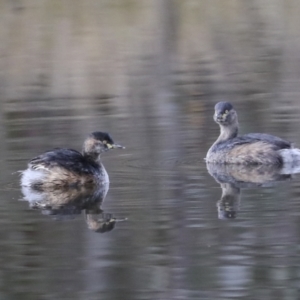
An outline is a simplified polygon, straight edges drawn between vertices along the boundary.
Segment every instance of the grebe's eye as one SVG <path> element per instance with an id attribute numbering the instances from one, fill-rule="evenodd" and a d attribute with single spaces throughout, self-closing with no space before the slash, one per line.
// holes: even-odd
<path id="1" fill-rule="evenodd" d="M 108 142 L 107 140 L 103 140 L 102 143 L 109 149 L 113 148 L 113 145 Z"/>
<path id="2" fill-rule="evenodd" d="M 222 114 L 223 119 L 224 118 L 228 115 L 229 111 L 228 110 L 224 110 L 226 111 Z"/>

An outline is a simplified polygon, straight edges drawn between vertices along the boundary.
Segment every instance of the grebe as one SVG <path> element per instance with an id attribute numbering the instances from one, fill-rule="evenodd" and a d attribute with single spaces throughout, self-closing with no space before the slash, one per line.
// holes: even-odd
<path id="1" fill-rule="evenodd" d="M 29 186 L 33 188 L 40 189 L 62 187 L 62 186 L 71 187 L 94 184 L 101 182 L 109 182 L 109 177 L 100 159 L 100 154 L 110 149 L 117 148 L 125 149 L 125 147 L 115 144 L 108 133 L 98 132 L 92 132 L 84 142 L 82 153 L 72 149 L 57 148 L 46 152 L 32 159 L 28 164 L 28 168 L 24 171 L 22 171 L 21 184 L 23 186 Z"/>
<path id="2" fill-rule="evenodd" d="M 300 164 L 300 150 L 293 147 L 291 143 L 278 137 L 272 135 L 259 133 L 252 133 L 241 136 L 238 136 L 238 119 L 237 114 L 230 102 L 220 102 L 215 105 L 214 121 L 220 126 L 220 135 L 216 141 L 207 152 L 206 159 L 207 163 L 234 164 L 238 164 L 253 165 L 258 164 L 275 165 L 281 167 L 285 164 L 292 164 L 296 163 Z"/>

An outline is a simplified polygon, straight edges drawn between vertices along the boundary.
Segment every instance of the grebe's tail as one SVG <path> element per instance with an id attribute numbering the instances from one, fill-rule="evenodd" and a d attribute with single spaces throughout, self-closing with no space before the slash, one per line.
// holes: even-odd
<path id="1" fill-rule="evenodd" d="M 296 148 L 291 148 L 293 149 L 283 149 L 279 151 L 280 154 L 283 160 L 283 167 L 281 171 L 282 174 L 291 174 L 300 173 L 300 149 Z"/>
<path id="2" fill-rule="evenodd" d="M 30 168 L 27 169 L 21 172 L 21 186 L 24 186 L 31 187 L 37 184 L 42 183 L 46 173 L 40 170 L 34 170 Z"/>

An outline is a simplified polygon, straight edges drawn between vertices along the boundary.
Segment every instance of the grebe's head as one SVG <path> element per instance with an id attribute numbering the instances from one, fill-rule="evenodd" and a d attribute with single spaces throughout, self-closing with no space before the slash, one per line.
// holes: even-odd
<path id="1" fill-rule="evenodd" d="M 233 124 L 237 123 L 237 114 L 233 107 L 231 103 L 227 102 L 218 102 L 215 106 L 214 121 L 218 124 L 224 126 L 229 126 Z"/>
<path id="2" fill-rule="evenodd" d="M 114 142 L 108 133 L 100 132 L 92 132 L 87 138 L 84 143 L 83 148 L 83 153 L 87 155 L 98 155 L 103 152 L 107 151 L 111 149 L 118 148 L 124 149 L 125 147 L 122 146 L 114 143 Z"/>

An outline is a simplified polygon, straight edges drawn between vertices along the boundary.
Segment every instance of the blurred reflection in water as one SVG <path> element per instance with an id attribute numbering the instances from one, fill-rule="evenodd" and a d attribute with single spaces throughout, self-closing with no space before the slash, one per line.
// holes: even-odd
<path id="1" fill-rule="evenodd" d="M 300 116 L 299 4 L 296 0 L 277 1 L 145 0 L 49 1 L 0 1 L 0 155 L 0 189 L 2 194 L 0 209 L 0 299 L 103 299 L 107 300 L 198 299 L 297 299 L 299 294 L 300 268 L 300 189 L 299 178 L 263 188 L 244 189 L 238 218 L 229 223 L 216 218 L 215 200 L 220 198 L 220 189 L 208 173 L 203 158 L 219 133 L 212 119 L 213 105 L 220 100 L 231 101 L 239 112 L 242 133 L 263 132 L 274 134 L 300 145 Z M 103 158 L 111 183 L 103 209 L 113 213 L 116 218 L 128 217 L 128 221 L 108 234 L 96 235 L 79 218 L 57 223 L 32 210 L 23 202 L 17 201 L 20 196 L 18 179 L 8 175 L 23 168 L 27 161 L 36 154 L 57 147 L 68 147 L 79 149 L 86 134 L 96 130 L 109 131 L 116 140 L 124 142 L 127 149 L 121 153 L 106 154 Z"/>
<path id="2" fill-rule="evenodd" d="M 24 196 L 22 200 L 28 201 L 31 208 L 41 210 L 43 214 L 61 218 L 80 214 L 84 212 L 85 217 L 88 228 L 96 232 L 104 233 L 105 232 L 110 231 L 114 228 L 117 221 L 121 221 L 114 218 L 111 213 L 106 213 L 100 208 L 105 198 L 109 188 L 109 182 L 92 186 L 82 186 L 74 188 L 67 187 L 55 188 L 50 189 L 50 188 L 41 190 L 30 186 L 22 186 L 22 191 Z"/>
<path id="3" fill-rule="evenodd" d="M 289 170 L 290 174 L 282 173 L 282 167 L 271 165 L 254 165 L 250 166 L 237 164 L 233 165 L 215 164 L 207 163 L 207 169 L 210 175 L 219 183 L 222 190 L 221 199 L 217 202 L 218 216 L 221 219 L 227 219 L 236 218 L 239 209 L 241 188 L 261 187 L 274 185 L 277 181 L 281 181 L 291 179 L 293 174 L 295 174 L 292 169 Z M 288 171 L 285 167 L 284 172 Z"/>

